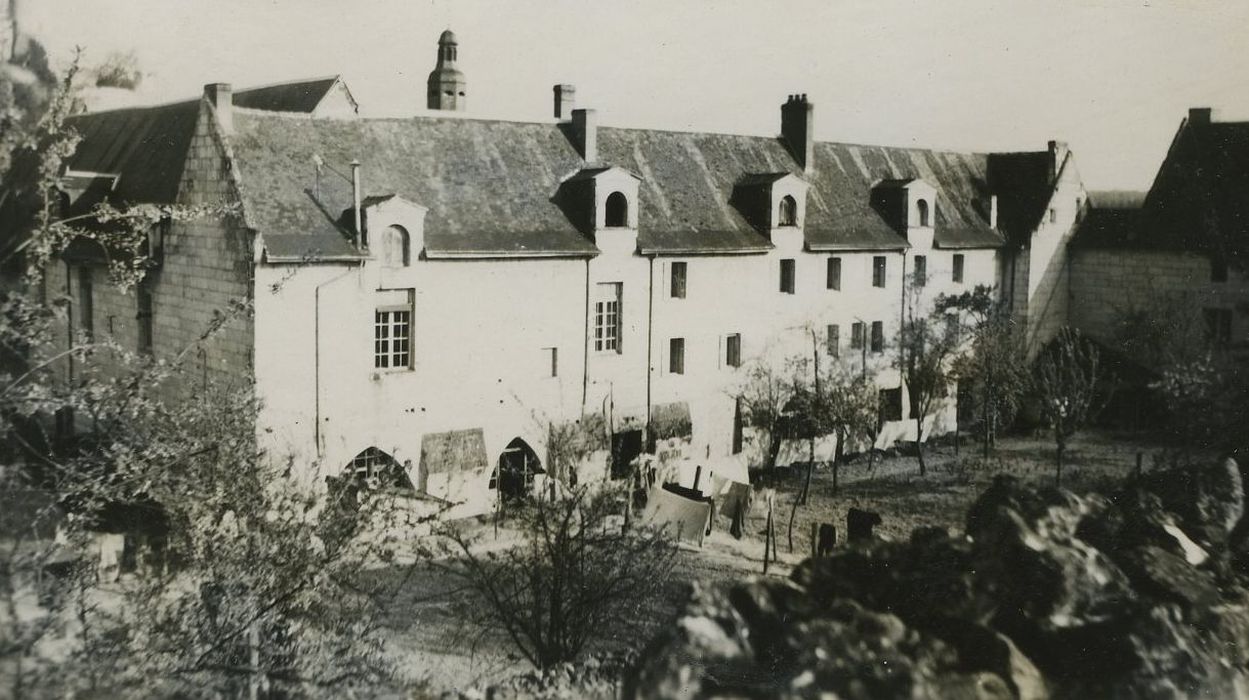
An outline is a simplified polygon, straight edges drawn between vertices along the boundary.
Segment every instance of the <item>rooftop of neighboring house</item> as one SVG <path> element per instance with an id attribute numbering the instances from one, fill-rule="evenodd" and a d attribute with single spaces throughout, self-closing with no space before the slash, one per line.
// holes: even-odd
<path id="1" fill-rule="evenodd" d="M 1193 108 L 1180 127 L 1148 193 L 1119 193 L 1090 198 L 1090 209 L 1075 238 L 1074 245 L 1088 247 L 1197 252 L 1222 258 L 1231 263 L 1249 264 L 1249 122 L 1220 122 L 1211 108 Z"/>
<path id="2" fill-rule="evenodd" d="M 339 79 L 323 78 L 233 92 L 233 132 L 228 136 L 247 218 L 265 241 L 296 255 L 305 241 L 349 240 L 340 215 L 353 205 L 348 163 L 360 160 L 364 196 L 398 195 L 429 209 L 425 221 L 426 249 L 524 256 L 533 252 L 588 256 L 597 252 L 585 230 L 579 230 L 559 196 L 562 183 L 588 168 L 614 165 L 640 177 L 637 225 L 640 251 L 661 254 L 757 252 L 771 248 L 767 235 L 743 212 L 734 190 L 745 185 L 764 186 L 791 173 L 808 184 L 803 230 L 808 245 L 824 250 L 899 250 L 909 244 L 872 204 L 874 187 L 920 178 L 936 190 L 934 241 L 939 248 L 987 248 L 1025 239 L 1041 220 L 1053 187 L 1054 151 L 991 154 L 814 142 L 811 168 L 803 170 L 783 138 L 606 127 L 597 128 L 597 159 L 584 162 L 568 123 L 496 121 L 430 114 L 411 118 L 317 118 L 315 111 Z M 75 116 L 72 123 L 84 136 L 69 168 L 89 177 L 106 174 L 104 195 L 119 203 L 174 202 L 201 100 Z M 991 195 L 997 195 L 998 227 L 990 227 Z"/>

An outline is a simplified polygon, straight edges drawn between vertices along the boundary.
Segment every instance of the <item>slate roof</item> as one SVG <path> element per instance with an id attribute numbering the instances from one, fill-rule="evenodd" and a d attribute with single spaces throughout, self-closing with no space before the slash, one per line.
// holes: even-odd
<path id="1" fill-rule="evenodd" d="M 1249 251 L 1249 122 L 1208 123 L 1182 126 L 1142 206 L 1141 230 L 1137 243 L 1140 247 L 1207 253 L 1233 259 L 1245 257 Z"/>
<path id="2" fill-rule="evenodd" d="M 1078 248 L 1119 248 L 1136 246 L 1141 232 L 1141 211 L 1146 193 L 1122 191 L 1095 191 L 1089 193 L 1088 206 L 1073 235 L 1071 245 Z"/>
<path id="3" fill-rule="evenodd" d="M 338 75 L 321 78 L 281 83 L 242 90 L 234 93 L 233 104 L 237 107 L 279 112 L 312 113 L 339 80 Z"/>
<path id="4" fill-rule="evenodd" d="M 317 203 L 310 198 L 314 153 L 332 165 L 360 159 L 365 192 L 395 193 L 429 208 L 425 223 L 427 250 L 433 255 L 550 254 L 593 255 L 596 251 L 555 199 L 562 180 L 597 171 L 586 168 L 561 125 L 437 117 L 322 121 L 259 113 L 237 113 L 232 145 L 244 187 L 244 206 L 264 235 L 333 232 L 337 215 L 351 204 L 348 178 L 324 175 Z M 870 206 L 870 187 L 883 178 L 922 178 L 937 189 L 936 244 L 943 247 L 998 246 L 1003 241 L 987 224 L 986 155 L 817 142 L 814 173 L 803 174 L 778 138 L 599 127 L 598 144 L 600 162 L 639 175 L 639 249 L 644 253 L 667 254 L 762 252 L 771 244 L 730 201 L 734 186 L 751 173 L 766 173 L 769 180 L 793 173 L 810 183 L 804 228 L 812 250 L 902 249 L 907 245 Z"/>

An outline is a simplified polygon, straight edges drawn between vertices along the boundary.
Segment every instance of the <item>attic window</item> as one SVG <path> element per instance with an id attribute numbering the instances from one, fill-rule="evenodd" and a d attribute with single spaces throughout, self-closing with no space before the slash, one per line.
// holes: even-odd
<path id="1" fill-rule="evenodd" d="M 410 264 L 409 251 L 409 236 L 403 228 L 396 226 L 390 226 L 383 232 L 381 241 L 380 258 L 382 265 L 386 267 L 405 267 Z"/>
<path id="2" fill-rule="evenodd" d="M 621 192 L 617 191 L 612 193 L 607 197 L 605 207 L 605 227 L 628 227 L 628 202 L 626 196 Z"/>
<path id="3" fill-rule="evenodd" d="M 917 208 L 920 227 L 929 227 L 929 206 L 926 200 L 921 199 L 917 201 Z"/>
<path id="4" fill-rule="evenodd" d="M 787 195 L 781 199 L 779 206 L 778 221 L 778 226 L 791 227 L 797 225 L 797 203 L 793 196 Z"/>

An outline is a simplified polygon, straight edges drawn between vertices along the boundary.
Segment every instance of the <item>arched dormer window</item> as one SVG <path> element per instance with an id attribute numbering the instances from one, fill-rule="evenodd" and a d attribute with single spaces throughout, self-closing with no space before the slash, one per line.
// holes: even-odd
<path id="1" fill-rule="evenodd" d="M 605 227 L 626 227 L 629 225 L 628 218 L 628 202 L 626 196 L 621 192 L 617 191 L 612 193 L 606 198 L 605 209 L 605 219 L 604 223 Z"/>
<path id="2" fill-rule="evenodd" d="M 793 196 L 785 195 L 780 202 L 778 216 L 778 226 L 786 226 L 791 227 L 797 225 L 797 203 Z"/>
<path id="3" fill-rule="evenodd" d="M 380 259 L 383 266 L 388 267 L 405 267 L 410 264 L 409 251 L 409 237 L 407 231 L 398 226 L 390 226 L 383 232 L 380 249 Z"/>
<path id="4" fill-rule="evenodd" d="M 929 227 L 930 225 L 929 206 L 926 200 L 921 199 L 917 201 L 917 208 L 920 227 Z"/>

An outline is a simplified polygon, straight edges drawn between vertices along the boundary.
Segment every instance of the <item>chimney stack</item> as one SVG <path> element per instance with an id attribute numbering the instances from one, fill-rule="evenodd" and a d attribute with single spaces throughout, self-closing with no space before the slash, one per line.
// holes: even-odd
<path id="1" fill-rule="evenodd" d="M 596 130 L 597 120 L 596 111 L 592 109 L 573 109 L 572 114 L 572 126 L 576 144 L 579 149 L 584 161 L 588 164 L 597 163 L 597 137 Z"/>
<path id="2" fill-rule="evenodd" d="M 1190 108 L 1188 115 L 1188 122 L 1190 126 L 1202 125 L 1200 126 L 1209 125 L 1214 119 L 1214 109 L 1207 107 L 1200 108 Z"/>
<path id="3" fill-rule="evenodd" d="M 224 134 L 229 134 L 233 132 L 232 93 L 232 86 L 228 83 L 212 83 L 204 85 L 204 96 L 213 106 L 219 124 Z"/>
<path id="4" fill-rule="evenodd" d="M 989 224 L 990 228 L 995 230 L 997 229 L 998 215 L 998 196 L 995 194 L 990 196 L 989 207 Z"/>
<path id="5" fill-rule="evenodd" d="M 813 112 L 813 105 L 807 101 L 807 94 L 790 94 L 787 101 L 781 108 L 781 135 L 793 156 L 804 173 L 809 173 L 814 165 Z"/>
<path id="6" fill-rule="evenodd" d="M 1067 156 L 1069 150 L 1066 142 L 1052 140 L 1048 142 L 1048 149 L 1050 156 L 1050 182 L 1053 183 L 1057 177 Z"/>
<path id="7" fill-rule="evenodd" d="M 354 158 L 350 164 L 352 180 L 353 202 L 354 230 L 357 246 L 362 249 L 367 248 L 367 242 L 362 225 L 362 188 L 360 174 L 360 162 Z"/>
<path id="8" fill-rule="evenodd" d="M 570 119 L 573 110 L 575 106 L 575 86 L 568 84 L 558 84 L 553 87 L 554 97 L 554 117 L 559 120 L 564 121 Z"/>

